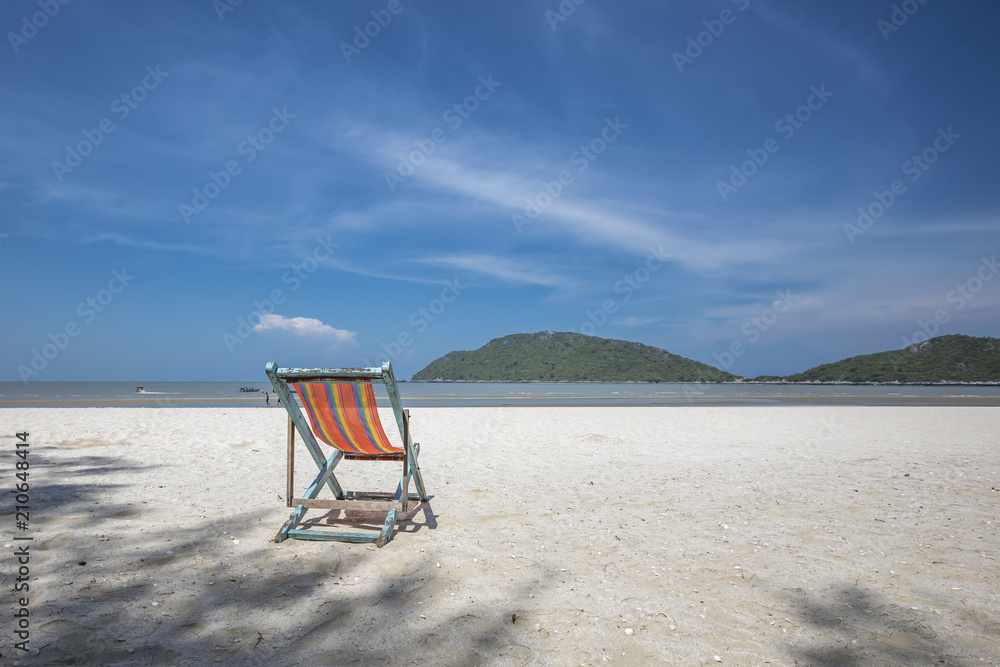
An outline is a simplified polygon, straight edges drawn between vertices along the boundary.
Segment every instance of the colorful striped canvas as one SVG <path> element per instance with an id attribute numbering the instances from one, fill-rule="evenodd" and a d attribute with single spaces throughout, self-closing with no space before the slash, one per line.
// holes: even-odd
<path id="1" fill-rule="evenodd" d="M 351 458 L 398 458 L 405 451 L 393 446 L 385 434 L 378 416 L 375 396 L 370 380 L 363 379 L 352 382 L 316 382 L 290 383 L 301 399 L 315 435 L 325 443 L 343 451 Z"/>

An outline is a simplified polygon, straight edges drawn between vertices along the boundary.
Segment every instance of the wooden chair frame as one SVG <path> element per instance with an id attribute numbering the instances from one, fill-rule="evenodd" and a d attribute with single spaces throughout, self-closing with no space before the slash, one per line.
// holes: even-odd
<path id="1" fill-rule="evenodd" d="M 418 463 L 419 445 L 412 440 L 409 427 L 409 411 L 402 408 L 397 386 L 390 363 L 386 361 L 381 368 L 278 368 L 276 362 L 268 362 L 265 370 L 288 415 L 287 451 L 287 505 L 296 508 L 274 538 L 275 543 L 291 538 L 309 540 L 328 540 L 360 543 L 373 542 L 381 548 L 393 537 L 398 513 L 407 513 L 410 500 L 422 502 L 428 499 Z M 307 420 L 286 383 L 317 381 L 330 382 L 353 382 L 362 379 L 383 383 L 386 387 L 403 444 L 402 475 L 395 493 L 363 492 L 344 491 L 334 474 L 334 469 L 345 457 L 345 452 L 337 449 L 328 458 L 324 454 Z M 310 508 L 389 512 L 380 533 L 334 532 L 299 528 Z M 319 469 L 319 473 L 302 497 L 294 497 L 294 451 L 296 430 Z M 331 490 L 336 499 L 326 500 L 316 498 L 325 485 Z M 417 490 L 415 495 L 407 493 L 411 477 Z"/>

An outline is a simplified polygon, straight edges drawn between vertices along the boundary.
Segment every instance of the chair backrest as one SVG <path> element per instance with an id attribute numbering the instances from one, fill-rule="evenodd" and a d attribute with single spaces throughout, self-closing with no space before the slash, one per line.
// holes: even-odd
<path id="1" fill-rule="evenodd" d="M 349 454 L 363 454 L 375 456 L 399 453 L 401 449 L 393 446 L 386 436 L 378 416 L 376 402 L 372 385 L 377 382 L 384 383 L 392 407 L 399 432 L 406 448 L 413 444 L 408 430 L 404 425 L 404 414 L 390 362 L 385 361 L 380 368 L 278 368 L 274 361 L 266 364 L 266 373 L 300 434 L 305 437 L 310 429 L 322 441 Z M 299 409 L 290 390 L 299 394 L 308 417 L 308 422 Z"/>
<path id="2" fill-rule="evenodd" d="M 376 401 L 371 381 L 368 377 L 352 381 L 310 382 L 288 383 L 299 395 L 315 435 L 325 443 L 349 454 L 379 455 L 399 453 L 403 450 L 392 445 L 385 433 L 378 415 Z"/>

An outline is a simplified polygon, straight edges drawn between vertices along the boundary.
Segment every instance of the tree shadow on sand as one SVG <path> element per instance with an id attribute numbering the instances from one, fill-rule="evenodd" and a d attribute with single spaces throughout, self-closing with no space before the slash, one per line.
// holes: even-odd
<path id="1" fill-rule="evenodd" d="M 422 663 L 474 664 L 503 655 L 522 665 L 534 656 L 530 649 L 518 645 L 509 614 L 492 608 L 487 600 L 456 604 L 446 591 L 454 584 L 435 567 L 434 548 L 418 554 L 414 543 L 399 544 L 412 537 L 413 523 L 382 551 L 367 545 L 289 541 L 277 546 L 262 525 L 280 527 L 286 507 L 233 510 L 197 521 L 178 518 L 187 509 L 179 497 L 176 508 L 109 502 L 116 472 L 138 469 L 113 457 L 85 456 L 75 460 L 46 462 L 48 482 L 39 509 L 51 526 L 33 550 L 31 602 L 31 657 L 15 650 L 11 635 L 4 638 L 0 660 L 42 665 L 192 665 L 226 663 L 246 665 L 395 664 L 419 654 Z M 521 598 L 538 593 L 548 576 L 542 570 L 527 578 L 512 595 Z M 148 523 L 154 509 L 160 523 Z M 1 584 L 10 586 L 10 575 Z"/>
<path id="2" fill-rule="evenodd" d="M 898 665 L 959 664 L 973 660 L 966 648 L 952 645 L 943 634 L 943 628 L 933 626 L 934 618 L 925 610 L 917 610 L 894 603 L 866 589 L 850 585 L 844 585 L 827 593 L 820 600 L 817 595 L 806 596 L 802 590 L 795 591 L 794 603 L 798 610 L 798 617 L 826 639 L 820 643 L 794 647 L 791 653 L 798 664 L 845 667 L 877 664 L 882 665 Z"/>

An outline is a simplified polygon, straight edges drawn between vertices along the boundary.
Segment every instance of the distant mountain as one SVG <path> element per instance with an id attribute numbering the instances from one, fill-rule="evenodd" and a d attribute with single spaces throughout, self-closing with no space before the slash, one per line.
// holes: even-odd
<path id="1" fill-rule="evenodd" d="M 879 383 L 894 382 L 929 383 L 946 382 L 1000 382 L 1000 339 L 946 334 L 902 349 L 852 357 L 834 363 L 824 364 L 797 374 L 782 377 L 770 376 L 756 377 L 756 381 Z"/>
<path id="2" fill-rule="evenodd" d="M 510 382 L 533 381 L 547 382 L 558 381 L 581 382 L 591 381 L 612 382 L 719 382 L 741 379 L 736 376 L 713 367 L 657 348 L 638 343 L 563 332 L 544 331 L 531 334 L 515 334 L 494 339 L 477 350 L 452 352 L 436 360 L 412 376 L 411 381 L 505 381 Z"/>

